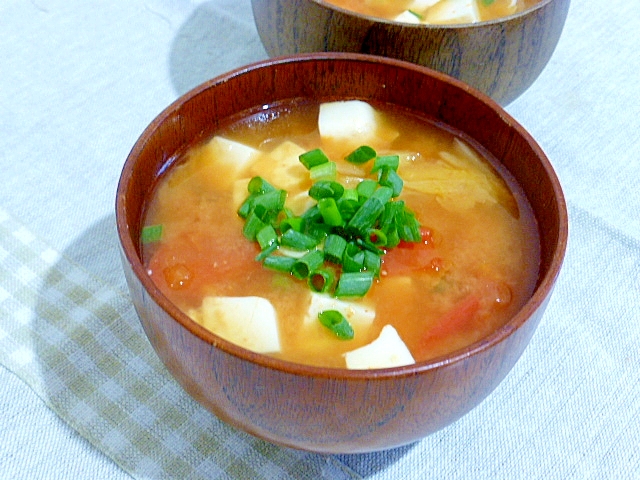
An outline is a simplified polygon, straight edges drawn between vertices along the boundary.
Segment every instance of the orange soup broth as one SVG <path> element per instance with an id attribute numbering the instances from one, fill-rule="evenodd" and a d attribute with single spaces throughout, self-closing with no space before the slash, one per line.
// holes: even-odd
<path id="1" fill-rule="evenodd" d="M 270 300 L 278 313 L 282 352 L 274 355 L 296 363 L 345 368 L 343 354 L 373 341 L 385 324 L 392 324 L 418 362 L 458 350 L 490 334 L 511 318 L 529 298 L 538 279 L 539 241 L 535 219 L 520 187 L 495 159 L 481 160 L 483 174 L 473 173 L 471 179 L 491 174 L 496 201 L 469 201 L 468 186 L 450 188 L 451 180 L 444 179 L 445 186 L 436 187 L 437 193 L 423 193 L 409 187 L 413 182 L 430 184 L 429 171 L 434 164 L 442 166 L 441 151 L 460 156 L 458 136 L 439 125 L 384 105 L 375 105 L 385 122 L 401 134 L 377 153 L 401 153 L 404 160 L 398 170 L 406 185 L 401 195 L 421 223 L 424 242 L 391 248 L 383 257 L 382 273 L 364 299 L 349 299 L 375 308 L 375 320 L 367 331 L 357 331 L 353 340 L 340 340 L 318 322 L 312 328 L 302 328 L 302 319 L 309 305 L 309 290 L 306 283 L 289 275 L 266 269 L 255 258 L 260 248 L 242 235 L 243 221 L 237 214 L 237 199 L 233 201 L 236 172 L 223 170 L 201 145 L 192 148 L 168 170 L 153 193 L 146 214 L 145 225 L 163 224 L 164 230 L 162 241 L 143 246 L 143 257 L 150 276 L 164 294 L 185 312 L 200 306 L 204 296 L 259 296 Z M 339 181 L 347 185 L 364 172 L 342 160 L 351 148 L 341 144 L 323 143 L 317 128 L 318 105 L 297 104 L 295 108 L 281 106 L 229 125 L 216 134 L 268 152 L 287 139 L 308 150 L 320 147 L 339 167 Z M 243 172 L 239 176 L 244 186 L 254 172 Z M 300 185 L 301 191 L 310 188 L 311 180 Z"/>
<path id="2" fill-rule="evenodd" d="M 328 3 L 357 13 L 383 19 L 392 20 L 402 13 L 410 8 L 414 0 L 402 0 L 400 1 L 390 0 L 324 0 Z M 512 6 L 512 0 L 496 0 L 490 5 L 486 5 L 480 0 L 478 2 L 478 12 L 481 21 L 488 21 L 508 16 L 529 9 L 541 0 L 517 0 L 515 10 Z"/>

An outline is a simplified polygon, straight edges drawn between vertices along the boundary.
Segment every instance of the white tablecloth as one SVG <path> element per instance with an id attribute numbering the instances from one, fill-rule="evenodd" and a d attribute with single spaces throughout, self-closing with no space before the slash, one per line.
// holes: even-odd
<path id="1" fill-rule="evenodd" d="M 500 479 L 640 479 L 640 35 L 640 1 L 573 0 L 563 35 L 552 60 L 534 85 L 506 109 L 531 132 L 552 160 L 564 189 L 570 213 L 570 238 L 565 264 L 547 312 L 527 351 L 510 375 L 483 404 L 456 423 L 409 447 L 367 455 L 319 456 L 272 446 L 221 424 L 184 395 L 158 363 L 140 330 L 128 300 L 118 255 L 114 211 L 115 188 L 124 159 L 146 125 L 177 96 L 217 74 L 266 57 L 254 26 L 249 0 L 190 1 L 186 0 L 2 0 L 0 7 L 0 385 L 0 479 L 245 478 Z M 136 397 L 136 384 L 158 392 L 151 404 Z M 114 355 L 132 368 L 109 370 Z"/>

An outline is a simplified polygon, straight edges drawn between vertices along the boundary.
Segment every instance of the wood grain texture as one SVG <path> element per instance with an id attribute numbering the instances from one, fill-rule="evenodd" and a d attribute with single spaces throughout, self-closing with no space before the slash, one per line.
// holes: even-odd
<path id="1" fill-rule="evenodd" d="M 500 20 L 471 25 L 449 26 L 403 24 L 376 19 L 344 10 L 319 0 L 252 0 L 254 19 L 258 32 L 268 54 L 274 56 L 323 51 L 367 53 L 405 60 L 435 69 L 461 80 L 487 94 L 504 106 L 512 101 L 529 88 L 546 66 L 559 40 L 568 12 L 570 0 L 542 0 L 537 6 L 522 13 Z"/>
<path id="2" fill-rule="evenodd" d="M 434 71 L 410 63 L 365 55 L 323 53 L 284 58 L 242 68 L 207 82 L 181 97 L 164 111 L 144 131 L 125 162 L 117 192 L 116 213 L 124 269 L 133 302 L 149 340 L 168 369 L 190 395 L 223 420 L 240 429 L 277 444 L 323 453 L 355 453 L 385 449 L 411 443 L 453 422 L 480 403 L 511 370 L 533 335 L 547 304 L 565 255 L 568 223 L 562 189 L 545 154 L 527 132 L 495 102 L 462 83 Z M 539 223 L 542 242 L 542 259 L 539 281 L 532 298 L 512 320 L 488 338 L 450 356 L 415 365 L 375 371 L 349 371 L 292 364 L 245 350 L 208 332 L 179 311 L 154 287 L 141 262 L 138 241 L 146 198 L 168 163 L 196 140 L 206 137 L 236 114 L 278 101 L 300 97 L 320 100 L 358 98 L 393 103 L 434 119 L 465 133 L 500 158 L 525 190 Z"/>

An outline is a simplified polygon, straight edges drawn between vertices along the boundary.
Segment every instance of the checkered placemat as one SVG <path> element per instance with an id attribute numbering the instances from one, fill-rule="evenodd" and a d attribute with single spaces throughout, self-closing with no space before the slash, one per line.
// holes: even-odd
<path id="1" fill-rule="evenodd" d="M 135 478 L 201 478 L 274 479 L 361 478 L 333 456 L 319 455 L 278 447 L 238 431 L 220 421 L 191 399 L 169 375 L 146 339 L 127 295 L 112 288 L 43 243 L 21 224 L 0 209 L 0 362 L 26 382 L 47 405 L 83 436 Z"/>

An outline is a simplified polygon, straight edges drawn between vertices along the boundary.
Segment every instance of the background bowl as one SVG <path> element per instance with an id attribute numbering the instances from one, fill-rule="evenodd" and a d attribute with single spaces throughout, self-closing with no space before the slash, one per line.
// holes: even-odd
<path id="1" fill-rule="evenodd" d="M 222 420 L 273 443 L 319 452 L 364 452 L 408 444 L 446 426 L 479 404 L 503 379 L 523 352 L 538 324 L 549 299 L 564 256 L 567 238 L 567 213 L 561 188 L 546 156 L 529 134 L 490 98 L 449 77 L 414 64 L 378 57 L 354 54 L 321 53 L 282 58 L 248 66 L 211 80 L 182 96 L 159 115 L 144 131 L 125 162 L 117 192 L 116 213 L 124 269 L 134 304 L 148 338 L 162 361 L 187 392 Z M 171 159 L 195 141 L 210 136 L 220 124 L 246 109 L 300 96 L 322 100 L 358 98 L 391 103 L 428 116 L 465 133 L 486 147 L 509 169 L 526 192 L 540 226 L 542 258 L 538 282 L 533 296 L 512 320 L 490 336 L 455 354 L 415 365 L 372 371 L 332 369 L 293 364 L 251 352 L 225 341 L 192 321 L 165 298 L 144 271 L 138 242 L 146 197 Z"/>
<path id="2" fill-rule="evenodd" d="M 534 82 L 548 62 L 559 40 L 568 12 L 570 0 L 541 0 L 539 4 L 521 13 L 497 20 L 474 24 L 454 25 L 416 25 L 393 22 L 362 15 L 336 7 L 321 0 L 252 0 L 255 24 L 265 49 L 270 56 L 277 56 L 311 52 L 330 51 L 356 52 L 385 56 L 413 62 L 445 73 L 465 82 L 487 94 L 504 106 L 519 96 Z"/>

